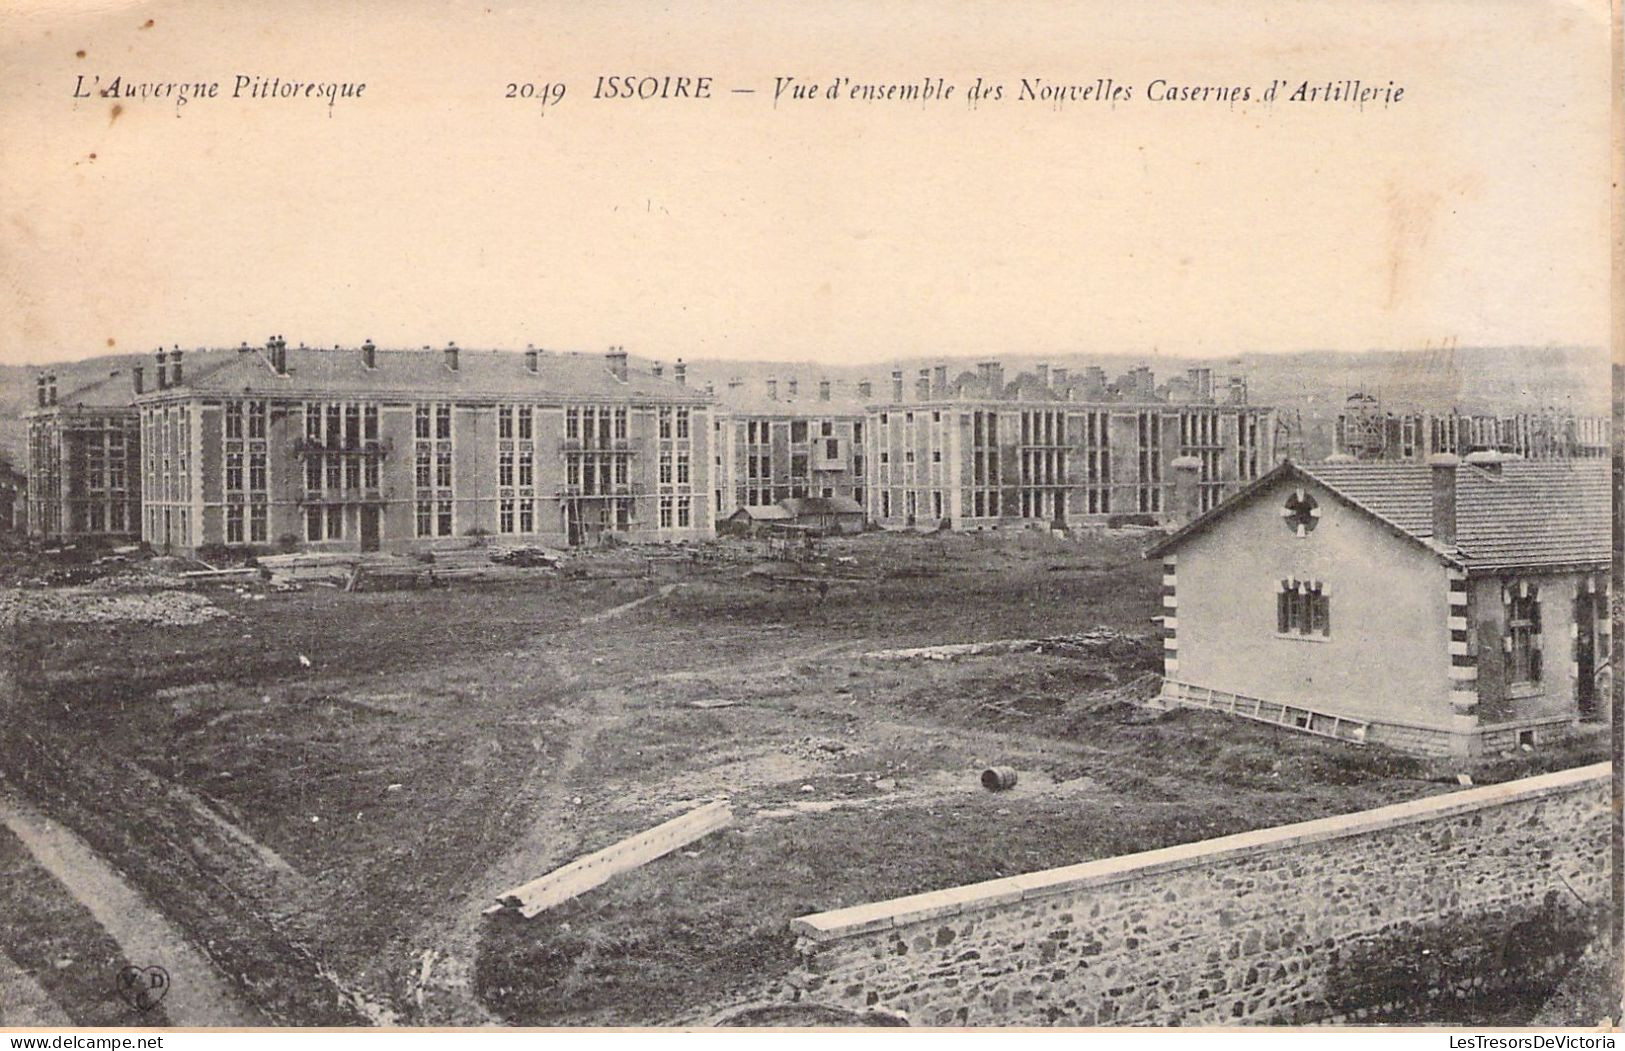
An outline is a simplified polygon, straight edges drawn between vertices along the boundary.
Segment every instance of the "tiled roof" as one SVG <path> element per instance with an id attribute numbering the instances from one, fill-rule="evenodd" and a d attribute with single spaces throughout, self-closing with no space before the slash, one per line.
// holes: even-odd
<path id="1" fill-rule="evenodd" d="M 1611 559 L 1611 482 L 1609 461 L 1599 459 L 1504 461 L 1496 470 L 1465 462 L 1456 469 L 1456 542 L 1452 550 L 1435 543 L 1432 518 L 1432 469 L 1429 465 L 1357 462 L 1299 464 L 1285 463 L 1237 495 L 1151 548 L 1153 554 L 1170 549 L 1186 536 L 1208 526 L 1283 476 L 1300 476 L 1319 483 L 1345 501 L 1386 524 L 1396 532 L 1425 545 L 1471 570 L 1608 564 Z"/>
<path id="2" fill-rule="evenodd" d="M 1535 565 L 1581 561 L 1608 564 L 1611 560 L 1611 464 L 1605 459 L 1512 462 L 1505 464 L 1499 477 L 1470 466 L 1462 468 L 1458 476 L 1458 543 L 1474 566 Z"/>
<path id="3" fill-rule="evenodd" d="M 449 369 L 443 349 L 416 350 L 376 349 L 374 368 L 366 368 L 359 348 L 326 349 L 287 347 L 287 376 L 277 376 L 264 353 L 256 349 L 186 351 L 183 356 L 183 381 L 179 390 L 225 394 L 322 395 L 412 394 L 451 397 L 503 396 L 520 394 L 615 401 L 642 398 L 697 402 L 707 401 L 706 392 L 631 368 L 626 382 L 616 379 L 602 354 L 546 352 L 539 354 L 537 372 L 528 372 L 522 352 L 459 347 L 457 370 Z M 147 396 L 162 395 L 151 376 L 157 369 L 149 368 Z"/>
<path id="4" fill-rule="evenodd" d="M 58 407 L 103 409 L 128 407 L 134 397 L 132 382 L 128 374 L 122 370 L 112 370 L 109 375 L 59 396 L 57 402 Z"/>
<path id="5" fill-rule="evenodd" d="M 1431 468 L 1424 464 L 1365 462 L 1297 464 L 1298 468 L 1305 474 L 1402 530 L 1420 538 L 1432 537 Z"/>
<path id="6" fill-rule="evenodd" d="M 778 504 L 770 505 L 752 505 L 739 507 L 730 517 L 737 518 L 742 515 L 753 520 L 762 521 L 786 521 L 792 518 L 793 514 L 786 508 Z"/>
<path id="7" fill-rule="evenodd" d="M 863 513 L 863 507 L 850 497 L 837 495 L 829 497 L 821 497 L 789 498 L 779 501 L 779 505 L 787 510 L 794 516 L 824 514 L 844 514 Z"/>
<path id="8" fill-rule="evenodd" d="M 765 417 L 814 418 L 839 415 L 856 416 L 866 414 L 866 402 L 857 396 L 855 388 L 848 389 L 842 384 L 833 384 L 830 400 L 826 401 L 818 399 L 816 384 L 812 384 L 813 389 L 809 392 L 806 384 L 798 384 L 797 397 L 789 398 L 787 381 L 778 382 L 779 397 L 769 397 L 765 382 L 745 382 L 736 387 L 718 387 L 715 395 L 719 411 L 738 417 L 757 416 Z"/>

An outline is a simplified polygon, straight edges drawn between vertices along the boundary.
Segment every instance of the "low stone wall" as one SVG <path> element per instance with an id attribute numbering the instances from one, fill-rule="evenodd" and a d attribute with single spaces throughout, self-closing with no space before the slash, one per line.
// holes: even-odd
<path id="1" fill-rule="evenodd" d="M 851 1009 L 884 1008 L 924 1025 L 1186 1025 L 1358 1018 L 1393 1010 L 1404 1000 L 1462 994 L 1462 987 L 1553 971 L 1553 958 L 1570 951 L 1563 920 L 1602 908 L 1609 899 L 1610 768 L 1607 763 L 1355 813 L 801 917 L 794 922 L 802 965 L 789 982 L 805 1000 Z M 1466 940 L 1476 941 L 1473 977 L 1433 963 Z"/>

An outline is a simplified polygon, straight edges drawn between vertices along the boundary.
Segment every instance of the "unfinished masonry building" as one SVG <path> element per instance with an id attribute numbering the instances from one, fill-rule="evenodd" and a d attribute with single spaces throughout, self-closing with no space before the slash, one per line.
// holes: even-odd
<path id="1" fill-rule="evenodd" d="M 1273 465 L 1271 410 L 1248 404 L 1246 382 L 1238 376 L 1216 390 L 1211 370 L 1197 367 L 1159 387 L 1149 367 L 1138 367 L 1111 382 L 1099 366 L 1073 374 L 1066 368 L 1040 365 L 1007 381 L 1001 362 L 990 361 L 952 376 L 944 365 L 921 369 L 913 380 L 893 369 L 889 388 L 878 392 L 868 380 L 840 392 L 821 380 L 815 394 L 799 391 L 797 379 L 769 378 L 762 387 L 731 380 L 720 399 L 715 511 L 720 518 L 742 509 L 751 512 L 805 497 L 852 498 L 870 520 L 885 526 L 968 530 L 1097 524 L 1128 520 L 1163 522 L 1172 515 L 1173 462 L 1189 456 L 1199 471 L 1199 506 L 1205 511 Z"/>
<path id="2" fill-rule="evenodd" d="M 1216 387 L 1210 370 L 1196 368 L 1159 386 L 1148 367 L 1108 380 L 1104 370 L 1038 367 L 1008 380 L 996 360 L 951 377 L 946 366 L 922 369 L 912 385 L 895 369 L 885 390 L 866 380 L 837 390 L 829 379 L 802 391 L 796 379 L 700 389 L 688 382 L 685 366 L 632 368 L 622 347 L 603 354 L 483 350 L 290 347 L 279 335 L 256 347 L 159 351 L 58 399 L 54 374 L 42 375 L 30 426 L 30 529 L 39 537 L 136 537 L 161 550 L 190 551 L 214 545 L 361 551 L 433 547 L 485 535 L 564 545 L 591 543 L 607 534 L 660 542 L 704 538 L 734 513 L 810 499 L 887 527 L 991 529 L 1169 520 L 1175 459 L 1197 467 L 1201 511 L 1257 477 L 1273 463 L 1270 410 L 1249 404 L 1243 378 Z"/>
<path id="3" fill-rule="evenodd" d="M 89 512 L 71 520 L 47 514 L 53 504 L 76 508 L 78 474 L 55 463 L 77 464 L 79 455 L 33 456 L 35 447 L 49 454 L 51 434 L 65 435 L 77 409 L 43 393 L 29 423 L 39 439 L 31 444 L 30 472 L 41 507 L 30 523 L 43 536 L 135 535 L 161 550 L 194 551 L 206 545 L 296 547 L 311 550 L 401 550 L 482 535 L 526 536 L 549 544 L 583 543 L 609 532 L 669 541 L 711 534 L 707 505 L 710 422 L 708 399 L 678 382 L 631 370 L 623 351 L 592 355 L 428 349 L 412 350 L 291 348 L 278 336 L 262 347 L 159 353 L 149 364 L 134 365 L 106 415 L 120 419 L 128 468 L 119 481 L 130 495 L 123 518 Z"/>

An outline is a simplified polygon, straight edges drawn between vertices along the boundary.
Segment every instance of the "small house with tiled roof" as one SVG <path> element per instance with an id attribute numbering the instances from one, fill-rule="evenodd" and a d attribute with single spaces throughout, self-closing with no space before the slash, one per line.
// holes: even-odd
<path id="1" fill-rule="evenodd" d="M 1348 740 L 1383 744 L 1420 754 L 1479 754 L 1539 743 L 1607 715 L 1611 533 L 1609 464 L 1598 460 L 1524 461 L 1494 453 L 1474 453 L 1463 461 L 1445 453 L 1424 464 L 1358 462 L 1282 463 L 1242 491 L 1158 542 L 1147 553 L 1163 562 L 1164 704 L 1213 709 Z"/>

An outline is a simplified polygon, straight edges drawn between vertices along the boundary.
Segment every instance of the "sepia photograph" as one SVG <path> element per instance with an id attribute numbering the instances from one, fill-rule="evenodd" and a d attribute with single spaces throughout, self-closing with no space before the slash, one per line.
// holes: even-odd
<path id="1" fill-rule="evenodd" d="M 102 1029 L 186 1041 L 187 1031 L 624 1029 L 1276 1029 L 1591 1032 L 1572 1047 L 1610 1048 L 1622 1013 L 1620 759 L 1619 10 L 1598 0 L 1224 0 L 827 3 L 447 0 L 259 5 L 218 0 L 10 0 L 0 26 L 0 1030 L 26 1036 Z"/>

